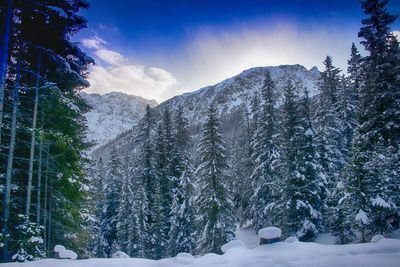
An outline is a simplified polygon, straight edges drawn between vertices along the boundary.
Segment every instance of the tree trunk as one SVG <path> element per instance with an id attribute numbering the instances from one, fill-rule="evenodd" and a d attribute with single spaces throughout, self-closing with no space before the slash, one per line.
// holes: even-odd
<path id="1" fill-rule="evenodd" d="M 48 228 L 47 241 L 48 251 L 50 251 L 51 244 L 51 240 L 52 222 L 51 223 L 52 217 L 51 219 L 52 215 L 53 197 L 53 179 L 50 178 L 50 183 L 49 200 L 49 205 L 48 222 Z"/>
<path id="2" fill-rule="evenodd" d="M 40 57 L 39 55 L 38 67 L 36 75 L 35 95 L 34 104 L 33 117 L 32 124 L 30 155 L 29 161 L 28 182 L 27 186 L 26 207 L 25 215 L 26 217 L 26 221 L 30 221 L 30 215 L 31 197 L 32 185 L 33 173 L 34 155 L 35 149 L 36 127 L 37 117 L 37 113 L 39 98 L 39 94 L 40 72 Z"/>
<path id="3" fill-rule="evenodd" d="M 6 78 L 9 49 L 9 44 L 11 24 L 12 14 L 12 0 L 7 0 L 6 4 L 5 13 L 4 19 L 2 21 L 2 25 L 4 25 L 4 33 L 0 40 L 0 97 L 0 143 L 1 145 L 2 122 L 3 117 L 4 97 Z"/>
<path id="4" fill-rule="evenodd" d="M 47 246 L 47 212 L 48 192 L 48 180 L 49 160 L 49 148 L 50 144 L 48 143 L 47 142 L 46 151 L 46 155 L 45 170 L 46 168 L 45 175 L 44 202 L 44 214 L 43 219 L 44 235 L 44 239 L 43 237 L 44 242 L 44 246 L 46 251 L 46 255 L 49 256 L 48 253 L 49 250 Z"/>
<path id="5" fill-rule="evenodd" d="M 37 194 L 36 213 L 37 211 L 36 217 L 36 221 L 37 225 L 40 225 L 41 209 L 41 184 L 42 168 L 43 148 L 43 137 L 40 138 L 39 151 L 39 160 L 38 165 L 37 184 Z M 43 130 L 43 111 L 42 109 L 41 116 L 41 130 Z"/>
<path id="6" fill-rule="evenodd" d="M 8 235 L 9 233 L 8 227 L 10 214 L 10 207 L 11 187 L 11 183 L 13 168 L 13 163 L 15 143 L 16 134 L 16 130 L 18 102 L 18 93 L 20 85 L 20 67 L 18 62 L 17 65 L 17 76 L 15 86 L 13 90 L 13 102 L 12 111 L 11 128 L 9 148 L 7 160 L 6 175 L 5 179 L 4 196 L 4 201 L 3 222 L 4 226 L 3 231 L 4 239 L 3 252 L 2 254 L 4 263 L 5 261 L 6 263 L 9 259 L 8 251 L 9 239 Z"/>

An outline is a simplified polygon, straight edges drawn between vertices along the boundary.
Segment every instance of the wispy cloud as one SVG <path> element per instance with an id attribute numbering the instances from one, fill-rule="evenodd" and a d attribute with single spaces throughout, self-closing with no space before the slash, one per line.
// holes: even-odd
<path id="1" fill-rule="evenodd" d="M 109 64 L 114 65 L 120 65 L 126 61 L 126 60 L 123 55 L 118 52 L 112 50 L 106 49 L 97 49 L 94 53 L 98 58 Z"/>
<path id="2" fill-rule="evenodd" d="M 87 48 L 92 49 L 100 49 L 105 46 L 104 45 L 108 44 L 104 40 L 97 36 L 95 36 L 91 38 L 86 38 L 81 40 L 82 45 Z"/>

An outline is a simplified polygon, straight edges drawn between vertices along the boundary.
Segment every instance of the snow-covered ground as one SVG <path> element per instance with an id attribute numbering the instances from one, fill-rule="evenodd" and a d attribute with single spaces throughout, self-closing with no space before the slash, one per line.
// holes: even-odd
<path id="1" fill-rule="evenodd" d="M 280 242 L 272 244 L 258 246 L 252 249 L 237 247 L 232 248 L 222 255 L 209 254 L 199 257 L 193 257 L 188 254 L 182 254 L 175 257 L 156 261 L 150 260 L 129 258 L 107 259 L 67 260 L 61 260 L 49 259 L 35 262 L 23 263 L 13 263 L 3 264 L 4 267 L 118 267 L 177 267 L 181 266 L 204 267 L 240 267 L 244 266 L 259 267 L 273 267 L 277 266 L 296 267 L 311 267 L 315 266 L 328 267 L 348 266 L 355 267 L 395 267 L 399 266 L 400 258 L 400 240 L 392 239 L 384 239 L 376 243 L 371 243 L 344 245 L 323 245 L 315 243 L 306 243 L 300 242 L 294 243 Z"/>

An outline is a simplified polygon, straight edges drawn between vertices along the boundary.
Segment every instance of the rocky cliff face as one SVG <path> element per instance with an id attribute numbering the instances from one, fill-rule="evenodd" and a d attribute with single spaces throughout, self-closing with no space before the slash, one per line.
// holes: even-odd
<path id="1" fill-rule="evenodd" d="M 104 95 L 81 93 L 81 97 L 88 103 L 91 108 L 91 110 L 83 115 L 87 119 L 88 132 L 86 136 L 87 140 L 95 143 L 93 149 L 105 144 L 109 141 L 116 138 L 120 134 L 136 126 L 144 114 L 146 106 L 149 105 L 153 107 L 157 106 L 157 102 L 153 100 L 148 100 L 140 97 L 117 92 L 112 92 Z"/>

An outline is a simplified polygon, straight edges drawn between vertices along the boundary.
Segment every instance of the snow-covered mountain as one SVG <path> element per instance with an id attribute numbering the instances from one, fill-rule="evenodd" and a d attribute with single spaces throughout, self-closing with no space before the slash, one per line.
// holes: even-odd
<path id="1" fill-rule="evenodd" d="M 320 73 L 316 67 L 309 70 L 300 65 L 283 65 L 275 67 L 258 67 L 243 71 L 241 74 L 225 80 L 215 85 L 206 87 L 199 90 L 174 97 L 162 103 L 158 108 L 161 109 L 168 107 L 173 110 L 180 106 L 184 108 L 186 116 L 192 124 L 201 123 L 205 117 L 205 113 L 213 102 L 222 117 L 233 113 L 242 106 L 249 108 L 252 97 L 257 94 L 261 97 L 261 89 L 267 72 L 270 72 L 272 78 L 276 84 L 278 96 L 278 100 L 282 97 L 283 89 L 287 84 L 288 80 L 291 80 L 301 94 L 305 86 L 308 90 L 311 97 L 317 93 L 317 83 Z"/>
<path id="2" fill-rule="evenodd" d="M 87 121 L 88 128 L 88 132 L 86 136 L 87 140 L 96 144 L 93 149 L 104 144 L 113 139 L 119 134 L 132 128 L 137 125 L 137 124 L 143 116 L 147 105 L 153 107 L 157 106 L 157 102 L 153 100 L 148 100 L 140 97 L 117 92 L 112 92 L 104 95 L 96 94 L 81 93 L 81 97 L 88 103 L 92 110 L 84 114 Z"/>
<path id="3" fill-rule="evenodd" d="M 311 97 L 318 93 L 317 85 L 320 74 L 319 70 L 315 66 L 308 71 L 304 66 L 298 65 L 282 65 L 274 67 L 258 67 L 247 70 L 231 78 L 225 80 L 215 85 L 205 87 L 193 92 L 176 96 L 162 103 L 154 109 L 157 118 L 161 118 L 160 113 L 166 108 L 172 110 L 176 110 L 179 106 L 183 107 L 184 113 L 190 123 L 192 135 L 196 141 L 196 137 L 200 130 L 200 126 L 205 118 L 206 111 L 214 102 L 221 117 L 224 135 L 228 137 L 239 127 L 238 111 L 243 108 L 247 108 L 250 113 L 251 99 L 257 94 L 261 97 L 261 89 L 267 72 L 269 72 L 276 84 L 277 90 L 277 98 L 282 100 L 283 90 L 289 80 L 295 85 L 300 94 L 305 86 L 308 90 Z M 132 128 L 119 136 L 104 146 L 98 148 L 95 154 L 106 154 L 110 150 L 110 146 L 115 146 L 119 149 L 121 153 L 134 150 L 133 140 L 137 133 L 137 129 Z"/>

